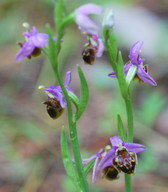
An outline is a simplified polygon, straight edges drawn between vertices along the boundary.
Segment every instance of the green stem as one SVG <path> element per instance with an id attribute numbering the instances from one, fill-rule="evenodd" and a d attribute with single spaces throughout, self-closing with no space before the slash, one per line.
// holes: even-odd
<path id="1" fill-rule="evenodd" d="M 129 96 L 124 100 L 125 102 L 127 114 L 127 142 L 133 142 L 133 115 L 132 104 L 129 92 L 128 94 Z M 130 192 L 132 191 L 131 187 L 132 189 L 131 185 L 132 187 L 131 182 L 131 176 L 130 176 L 126 174 L 125 175 L 125 192 Z"/>
<path id="2" fill-rule="evenodd" d="M 128 93 L 129 97 L 128 96 L 125 100 L 126 109 L 127 113 L 127 142 L 133 142 L 133 117 L 132 102 L 131 103 L 130 93 L 129 95 Z"/>
<path id="3" fill-rule="evenodd" d="M 125 102 L 127 115 L 127 142 L 133 142 L 133 112 L 132 108 L 131 97 L 129 91 L 129 83 L 127 84 L 125 80 L 125 75 L 123 69 L 123 63 L 121 53 L 119 53 L 118 60 L 118 65 L 116 65 L 117 49 L 115 39 L 115 37 L 112 31 L 106 30 L 104 30 L 105 43 L 106 45 L 108 58 L 111 64 L 116 75 L 118 80 L 121 93 L 122 96 Z M 129 175 L 125 174 L 125 192 L 131 192 L 131 178 Z M 132 68 L 133 71 L 134 73 L 136 69 Z M 131 71 L 130 73 L 132 73 Z M 131 77 L 132 79 L 132 76 Z M 130 82 L 130 79 L 129 80 Z"/>
<path id="4" fill-rule="evenodd" d="M 130 176 L 126 174 L 125 175 L 125 192 L 131 192 L 132 191 L 131 184 L 131 176 Z"/>
<path id="5" fill-rule="evenodd" d="M 76 122 L 74 121 L 73 112 L 71 104 L 70 98 L 68 95 L 68 93 L 62 81 L 60 74 L 58 70 L 58 56 L 61 45 L 61 40 L 63 33 L 63 29 L 62 27 L 59 31 L 58 29 L 57 42 L 56 40 L 55 50 L 49 50 L 51 51 L 51 55 L 50 60 L 51 64 L 57 80 L 61 88 L 66 100 L 67 104 L 68 116 L 68 120 L 70 136 L 72 147 L 74 157 L 76 168 L 78 175 L 80 184 L 82 188 L 83 192 L 87 192 L 89 191 L 85 173 L 83 168 L 79 145 L 77 134 L 76 126 Z"/>
<path id="6" fill-rule="evenodd" d="M 67 102 L 68 118 L 69 127 L 71 143 L 72 143 L 72 148 L 75 161 L 76 168 L 79 178 L 80 183 L 84 192 L 85 192 L 89 191 L 88 186 L 87 179 L 86 181 L 86 176 L 83 169 L 82 161 L 80 153 L 79 144 L 77 134 L 76 126 L 76 122 L 73 121 L 73 113 L 71 104 L 70 99 L 68 95 L 68 93 L 65 87 L 64 86 L 59 73 L 58 71 L 59 70 L 54 67 L 55 66 L 58 66 L 58 63 L 55 63 L 55 64 L 53 67 L 54 72 L 57 80 L 59 84 L 60 85 L 64 95 Z M 54 61 L 57 62 L 57 59 Z"/>

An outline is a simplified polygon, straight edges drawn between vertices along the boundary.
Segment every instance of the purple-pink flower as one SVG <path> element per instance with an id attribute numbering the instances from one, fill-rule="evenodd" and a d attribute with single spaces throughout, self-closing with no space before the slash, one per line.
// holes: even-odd
<path id="1" fill-rule="evenodd" d="M 34 56 L 38 55 L 36 53 L 40 54 L 41 52 L 40 48 L 42 48 L 48 45 L 48 34 L 42 33 L 38 33 L 35 26 L 31 30 L 28 25 L 27 32 L 23 32 L 23 34 L 25 38 L 26 41 L 23 43 L 18 43 L 21 45 L 21 49 L 20 50 L 17 54 L 15 58 L 16 61 L 19 62 L 25 58 L 26 57 L 31 58 L 32 54 Z M 53 37 L 54 40 L 57 40 L 55 39 L 57 38 Z"/>
<path id="2" fill-rule="evenodd" d="M 115 136 L 113 137 L 111 137 L 110 140 L 112 148 L 112 149 L 109 150 L 106 155 L 101 162 L 99 166 L 100 169 L 102 169 L 108 166 L 112 163 L 112 160 L 116 157 L 116 153 L 117 149 L 123 148 L 123 147 L 127 149 L 129 151 L 127 152 L 132 152 L 136 154 L 145 150 L 146 150 L 146 146 L 142 145 L 143 144 L 133 143 L 127 143 L 121 140 L 119 137 Z"/>
<path id="3" fill-rule="evenodd" d="M 138 79 L 139 81 L 143 81 L 150 84 L 154 86 L 157 86 L 157 84 L 153 78 L 149 75 L 147 69 L 148 69 L 146 65 L 143 64 L 144 59 L 141 59 L 139 55 L 141 50 L 142 44 L 143 46 L 143 41 L 138 41 L 131 47 L 129 57 L 130 61 L 124 66 L 124 70 L 126 77 L 127 75 L 129 70 L 133 65 L 137 67 L 135 77 L 135 79 Z M 107 75 L 111 77 L 112 78 L 116 78 L 116 76 L 114 72 L 112 72 Z"/>
<path id="4" fill-rule="evenodd" d="M 96 23 L 89 18 L 88 15 L 93 14 L 99 14 L 102 12 L 102 8 L 100 6 L 93 4 L 86 4 L 80 7 L 75 10 L 76 15 L 75 18 L 76 24 L 77 24 L 79 29 L 82 33 L 87 34 L 87 35 L 89 39 L 89 43 L 86 45 L 83 53 L 84 57 L 87 55 L 86 61 L 85 58 L 83 58 L 86 64 L 93 64 L 94 61 L 90 63 L 91 62 L 87 62 L 88 58 L 89 60 L 93 58 L 93 61 L 95 56 L 99 58 L 100 57 L 102 56 L 104 50 L 104 46 L 102 41 L 100 37 L 99 39 L 99 28 Z M 87 50 L 86 52 L 85 53 L 86 48 Z M 96 52 L 93 51 L 97 50 L 96 51 Z M 88 48 L 89 50 L 88 52 Z"/>
<path id="5" fill-rule="evenodd" d="M 87 33 L 89 35 L 97 34 L 98 30 L 98 27 L 95 22 L 94 22 L 87 16 L 90 14 L 100 14 L 102 10 L 100 6 L 93 4 L 86 4 L 82 6 L 81 6 L 75 10 L 76 15 L 75 20 L 78 26 L 79 30 L 81 30 L 83 32 Z"/>
<path id="6" fill-rule="evenodd" d="M 101 148 L 98 153 L 93 155 L 89 158 L 87 159 L 83 159 L 83 161 L 82 161 L 84 165 L 95 159 L 95 162 L 93 168 L 92 178 L 92 182 L 95 183 L 96 181 L 97 176 L 100 170 L 101 171 L 102 171 L 109 167 L 113 167 L 111 168 L 115 169 L 115 177 L 121 171 L 130 175 L 135 171 L 136 161 L 136 154 L 145 150 L 146 150 L 146 146 L 136 143 L 127 143 L 121 140 L 119 137 L 115 136 L 110 138 L 111 146 L 107 146 L 104 150 Z"/>
<path id="7" fill-rule="evenodd" d="M 59 101 L 60 104 L 62 108 L 65 108 L 67 103 L 66 104 L 66 100 L 63 94 L 61 87 L 59 86 L 56 87 L 52 85 L 48 85 L 50 86 L 44 89 L 46 93 L 50 99 L 57 99 L 55 100 Z M 68 91 L 73 92 L 71 88 L 68 85 L 70 84 L 71 78 L 71 72 L 69 71 L 66 72 L 66 76 L 65 80 L 64 85 L 67 90 Z"/>

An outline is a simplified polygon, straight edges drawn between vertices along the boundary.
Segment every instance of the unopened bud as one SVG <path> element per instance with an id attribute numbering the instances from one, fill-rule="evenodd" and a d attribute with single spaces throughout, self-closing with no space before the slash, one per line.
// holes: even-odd
<path id="1" fill-rule="evenodd" d="M 28 31 L 30 30 L 30 26 L 29 23 L 25 22 L 21 25 Z"/>
<path id="2" fill-rule="evenodd" d="M 111 29 L 114 25 L 114 14 L 112 10 L 108 9 L 107 9 L 104 15 L 103 23 L 103 27 L 106 29 Z"/>
<path id="3" fill-rule="evenodd" d="M 46 88 L 46 86 L 42 85 L 41 85 L 37 87 L 39 88 L 37 89 L 41 90 Z"/>

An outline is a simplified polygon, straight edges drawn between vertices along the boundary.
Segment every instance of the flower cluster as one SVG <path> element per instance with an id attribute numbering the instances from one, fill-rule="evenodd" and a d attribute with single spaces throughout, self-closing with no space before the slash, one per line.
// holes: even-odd
<path id="1" fill-rule="evenodd" d="M 143 81 L 150 84 L 154 86 L 158 85 L 157 84 L 154 79 L 150 76 L 148 75 L 147 66 L 143 64 L 144 59 L 141 59 L 139 55 L 141 50 L 142 44 L 143 46 L 143 41 L 138 41 L 131 47 L 129 57 L 130 61 L 124 66 L 124 72 L 126 77 L 129 71 L 132 66 L 136 66 L 136 72 L 134 78 L 135 79 L 137 79 L 139 81 Z M 116 76 L 114 72 L 112 72 L 108 74 L 108 75 L 113 78 L 116 78 Z"/>
<path id="2" fill-rule="evenodd" d="M 77 24 L 80 31 L 82 31 L 82 33 L 87 34 L 89 41 L 87 44 L 85 44 L 84 50 L 82 54 L 84 62 L 91 65 L 94 63 L 95 57 L 99 57 L 98 58 L 102 56 L 104 50 L 104 46 L 102 41 L 100 37 L 99 39 L 99 33 L 98 26 L 87 16 L 90 14 L 100 14 L 102 11 L 101 7 L 94 4 L 86 4 L 80 7 L 75 10 L 76 15 L 75 19 L 76 23 Z"/>
<path id="3" fill-rule="evenodd" d="M 136 143 L 127 143 L 123 141 L 119 138 L 120 137 L 115 136 L 110 138 L 111 146 L 107 146 L 103 149 L 105 150 L 101 149 L 100 150 L 97 154 L 92 155 L 91 157 L 87 159 L 83 159 L 83 163 L 84 165 L 95 159 L 92 176 L 92 182 L 94 183 L 96 182 L 96 178 L 100 170 L 102 170 L 105 175 L 105 177 L 112 180 L 118 178 L 118 173 L 123 172 L 130 175 L 134 175 L 136 164 L 137 166 L 137 156 L 136 154 L 145 150 L 147 149 L 144 145 Z"/>

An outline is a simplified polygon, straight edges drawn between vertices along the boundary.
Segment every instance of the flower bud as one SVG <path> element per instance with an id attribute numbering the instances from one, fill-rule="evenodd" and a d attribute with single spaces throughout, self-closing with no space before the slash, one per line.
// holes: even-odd
<path id="1" fill-rule="evenodd" d="M 30 30 L 30 26 L 29 23 L 25 22 L 21 25 L 26 29 L 27 29 L 28 32 Z"/>
<path id="2" fill-rule="evenodd" d="M 114 25 L 114 15 L 112 10 L 108 9 L 108 11 L 107 9 L 104 15 L 103 23 L 103 27 L 108 30 L 112 28 Z"/>

